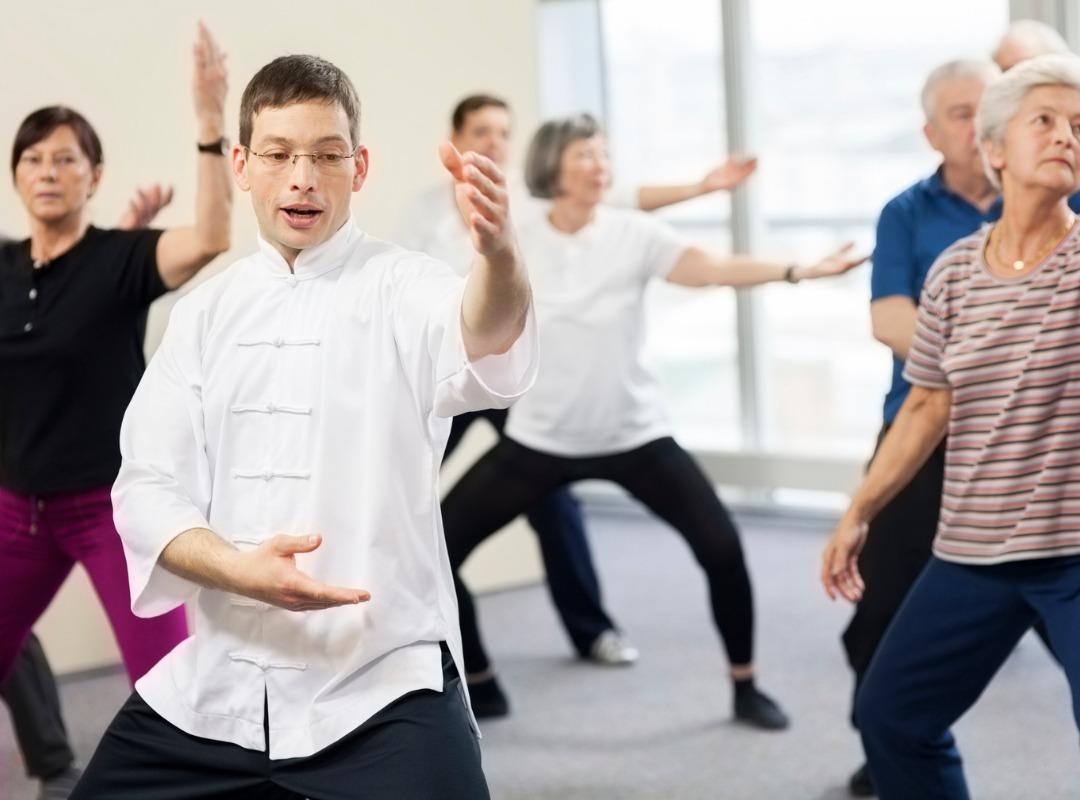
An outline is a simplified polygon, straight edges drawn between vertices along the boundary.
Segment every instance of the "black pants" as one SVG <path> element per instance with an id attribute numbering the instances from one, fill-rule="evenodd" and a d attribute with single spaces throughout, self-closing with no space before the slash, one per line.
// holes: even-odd
<path id="1" fill-rule="evenodd" d="M 911 480 L 892 501 L 885 506 L 871 522 L 865 546 L 859 558 L 859 568 L 867 587 L 842 638 L 849 663 L 855 674 L 855 688 L 852 707 L 852 723 L 858 727 L 854 712 L 854 699 L 882 639 L 905 598 L 930 559 L 937 529 L 943 489 L 946 443 L 944 439 Z M 1041 621 L 1035 630 L 1045 643 L 1049 641 Z M 890 426 L 885 425 L 879 435 L 877 445 L 881 444 Z"/>
<path id="2" fill-rule="evenodd" d="M 472 598 L 456 572 L 475 547 L 523 511 L 554 490 L 580 480 L 599 479 L 615 482 L 682 534 L 708 579 L 713 615 L 732 664 L 752 662 L 753 610 L 751 587 L 737 530 L 716 492 L 697 464 L 673 439 L 663 438 L 628 452 L 601 457 L 565 458 L 537 452 L 505 438 L 482 457 L 451 491 L 443 502 L 444 526 L 458 594 L 467 672 L 482 672 L 490 665 L 482 644 Z"/>
<path id="3" fill-rule="evenodd" d="M 43 779 L 52 777 L 64 771 L 74 760 L 61 712 L 60 701 L 54 677 L 44 652 L 37 638 L 32 632 L 26 639 L 8 676 L 0 686 L 0 696 L 8 706 L 18 745 L 25 761 L 28 775 Z"/>
<path id="4" fill-rule="evenodd" d="M 580 505 L 568 489 L 559 488 L 539 498 L 535 504 L 526 510 L 528 521 L 538 536 L 550 594 L 565 629 L 578 653 L 586 656 L 592 644 L 601 633 L 617 627 L 603 607 L 599 581 L 593 562 Z M 447 457 L 456 448 L 467 429 L 478 419 L 485 419 L 501 434 L 507 418 L 507 410 L 488 410 L 468 413 L 454 418 L 446 450 Z"/>
<path id="5" fill-rule="evenodd" d="M 392 703 L 344 738 L 310 757 L 270 760 L 267 753 L 186 734 L 160 717 L 135 692 L 111 723 L 70 800 L 346 800 L 490 800 L 481 767 L 479 745 L 471 728 L 453 661 L 443 647 L 444 692 L 422 690 L 411 693 Z"/>

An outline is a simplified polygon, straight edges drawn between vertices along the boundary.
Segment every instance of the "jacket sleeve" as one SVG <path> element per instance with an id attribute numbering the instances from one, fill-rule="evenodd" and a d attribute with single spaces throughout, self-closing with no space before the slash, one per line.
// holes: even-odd
<path id="1" fill-rule="evenodd" d="M 127 563 L 132 612 L 141 617 L 151 617 L 166 613 L 194 597 L 200 587 L 167 571 L 157 562 L 166 545 L 180 533 L 193 528 L 208 528 L 211 481 L 202 413 L 197 326 L 182 300 L 175 308 L 162 343 L 149 365 L 122 422 L 120 445 L 122 464 L 112 492 L 115 523 L 122 540 Z"/>

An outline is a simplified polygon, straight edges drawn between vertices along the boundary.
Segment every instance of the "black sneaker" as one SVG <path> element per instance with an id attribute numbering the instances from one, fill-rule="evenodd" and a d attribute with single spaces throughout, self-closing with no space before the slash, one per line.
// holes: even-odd
<path id="1" fill-rule="evenodd" d="M 869 773 L 867 764 L 863 763 L 851 776 L 848 783 L 848 789 L 851 796 L 856 797 L 876 797 L 877 793 Z"/>
<path id="2" fill-rule="evenodd" d="M 495 718 L 507 716 L 510 710 L 508 698 L 502 690 L 495 677 L 473 683 L 469 682 L 468 687 L 473 713 L 479 719 Z"/>
<path id="3" fill-rule="evenodd" d="M 781 709 L 776 702 L 755 688 L 751 688 L 747 691 L 736 692 L 734 706 L 734 714 L 736 720 L 763 730 L 783 730 L 789 727 L 790 721 L 788 717 Z"/>

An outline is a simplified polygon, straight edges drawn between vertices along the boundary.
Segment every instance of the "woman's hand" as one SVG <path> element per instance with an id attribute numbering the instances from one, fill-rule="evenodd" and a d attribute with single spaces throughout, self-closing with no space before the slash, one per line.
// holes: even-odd
<path id="1" fill-rule="evenodd" d="M 854 256 L 849 255 L 854 247 L 854 242 L 849 242 L 820 261 L 809 266 L 796 268 L 794 277 L 798 280 L 831 277 L 841 275 L 862 264 L 868 259 L 869 255 Z"/>
<path id="2" fill-rule="evenodd" d="M 858 569 L 858 558 L 865 543 L 868 531 L 868 523 L 857 518 L 849 512 L 841 521 L 828 542 L 823 552 L 821 578 L 824 589 L 829 598 L 835 600 L 838 594 L 851 602 L 860 600 L 866 587 Z"/>
<path id="3" fill-rule="evenodd" d="M 199 132 L 199 141 L 207 144 L 224 136 L 224 122 L 225 102 L 228 88 L 225 62 L 226 56 L 214 40 L 204 23 L 200 21 L 193 49 L 194 67 L 192 86 L 194 106 Z"/>

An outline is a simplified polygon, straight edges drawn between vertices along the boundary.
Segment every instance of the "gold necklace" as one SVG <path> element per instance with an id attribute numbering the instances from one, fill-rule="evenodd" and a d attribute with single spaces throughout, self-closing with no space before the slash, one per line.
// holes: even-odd
<path id="1" fill-rule="evenodd" d="M 1064 229 L 1057 231 L 1040 245 L 1036 252 L 1037 256 L 1033 263 L 1038 264 L 1053 250 L 1055 246 L 1075 224 L 1076 215 L 1072 214 Z M 999 225 L 995 225 L 994 233 L 997 234 L 994 246 L 994 255 L 999 264 L 1004 264 L 1008 262 L 1001 254 L 1002 241 L 1005 235 Z M 1011 262 L 1012 269 L 1016 272 L 1022 272 L 1027 265 L 1023 259 L 1016 259 Z"/>

